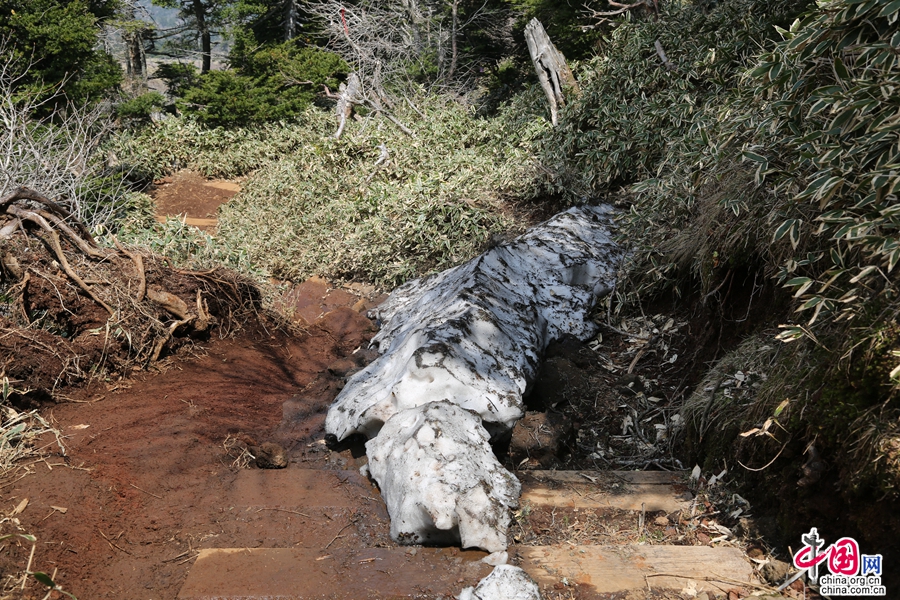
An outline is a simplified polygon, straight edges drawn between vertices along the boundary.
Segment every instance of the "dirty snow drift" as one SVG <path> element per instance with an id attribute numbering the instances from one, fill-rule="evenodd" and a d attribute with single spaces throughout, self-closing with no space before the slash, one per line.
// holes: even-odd
<path id="1" fill-rule="evenodd" d="M 396 412 L 443 399 L 478 414 L 492 435 L 507 433 L 524 413 L 523 397 L 536 375 L 542 353 L 550 342 L 566 333 L 585 340 L 596 332 L 596 326 L 586 318 L 597 298 L 611 289 L 621 252 L 610 238 L 611 207 L 577 207 L 559 214 L 511 242 L 495 247 L 469 262 L 430 277 L 413 280 L 396 289 L 375 314 L 383 327 L 372 341 L 383 355 L 350 379 L 329 410 L 326 421 L 326 433 L 341 440 L 357 432 L 372 438 Z"/>
<path id="2" fill-rule="evenodd" d="M 516 566 L 502 565 L 497 567 L 474 588 L 470 587 L 463 589 L 457 600 L 541 600 L 541 595 L 538 587 L 524 571 Z"/>
<path id="3" fill-rule="evenodd" d="M 366 443 L 370 474 L 380 487 L 391 518 L 391 537 L 399 542 L 413 544 L 459 544 L 463 547 L 478 547 L 494 553 L 505 549 L 511 509 L 517 507 L 520 490 L 520 482 L 500 465 L 489 444 L 489 437 L 478 416 L 446 401 L 433 402 L 399 412 L 389 419 L 378 436 Z"/>

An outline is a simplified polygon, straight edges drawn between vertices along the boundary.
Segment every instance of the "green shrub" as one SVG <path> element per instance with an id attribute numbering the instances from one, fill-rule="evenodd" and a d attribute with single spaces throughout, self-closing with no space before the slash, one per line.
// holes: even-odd
<path id="1" fill-rule="evenodd" d="M 286 119 L 298 116 L 320 93 L 324 84 L 336 89 L 338 83 L 336 76 L 346 71 L 346 66 L 336 55 L 317 48 L 298 48 L 290 42 L 274 46 L 269 46 L 243 57 L 238 70 L 212 71 L 179 88 L 182 97 L 175 103 L 181 111 L 211 125 L 237 125 Z"/>
<path id="2" fill-rule="evenodd" d="M 101 100 L 113 91 L 122 79 L 121 69 L 114 59 L 97 45 L 103 19 L 110 17 L 118 5 L 117 0 L 71 0 L 4 0 L 0 9 L 0 61 L 17 63 L 30 66 L 16 81 L 17 90 L 46 102 L 35 107 L 41 115 L 50 114 L 54 108 L 65 104 L 63 98 L 77 105 Z"/>
<path id="3" fill-rule="evenodd" d="M 116 113 L 121 118 L 132 119 L 142 121 L 146 121 L 150 119 L 151 113 L 161 110 L 165 103 L 165 97 L 158 92 L 152 91 L 119 103 L 116 107 Z"/>
<path id="4" fill-rule="evenodd" d="M 196 85 L 199 74 L 197 67 L 189 63 L 163 63 L 158 66 L 155 72 L 155 77 L 163 80 L 166 84 L 168 94 L 173 97 L 180 97 L 191 87 Z"/>
<path id="5" fill-rule="evenodd" d="M 415 128 L 417 137 L 412 140 L 384 120 L 349 124 L 342 140 L 330 138 L 335 126 L 333 116 L 308 110 L 301 126 L 308 139 L 283 158 L 268 163 L 250 178 L 241 194 L 220 209 L 220 227 L 216 238 L 229 247 L 246 249 L 253 263 L 282 278 L 299 280 L 315 273 L 337 279 L 359 279 L 390 287 L 414 276 L 460 263 L 477 253 L 491 234 L 521 227 L 521 223 L 502 211 L 501 197 L 515 193 L 530 169 L 527 151 L 528 137 L 534 133 L 525 121 L 518 130 L 501 120 L 476 120 L 460 105 L 434 98 L 423 100 L 419 108 L 428 118 L 418 120 L 413 110 L 398 111 L 398 116 Z M 378 164 L 382 155 L 381 144 L 387 149 L 388 157 Z"/>
<path id="6" fill-rule="evenodd" d="M 893 92 L 900 88 L 900 3 L 888 0 L 834 0 L 824 4 L 793 24 L 775 50 L 763 56 L 753 75 L 764 84 L 763 97 L 772 99 L 768 118 L 760 124 L 752 146 L 745 148 L 745 156 L 759 163 L 760 175 L 780 198 L 773 238 L 788 240 L 795 249 L 805 245 L 807 259 L 801 262 L 796 255 L 782 265 L 779 278 L 802 300 L 801 310 L 811 311 L 810 325 L 820 317 L 852 320 L 879 295 L 895 302 L 896 266 L 900 260 L 900 125 L 900 95 Z"/>
<path id="7" fill-rule="evenodd" d="M 764 43 L 775 35 L 772 25 L 783 21 L 803 8 L 793 1 L 732 0 L 707 11 L 693 4 L 665 3 L 659 20 L 622 20 L 610 33 L 602 54 L 585 63 L 578 71 L 582 92 L 562 112 L 561 123 L 540 141 L 540 160 L 549 173 L 539 181 L 535 193 L 559 195 L 571 202 L 617 190 L 632 183 L 654 177 L 667 163 L 679 160 L 676 148 L 683 143 L 693 144 L 703 120 L 715 118 L 717 104 L 739 80 L 742 73 Z M 665 69 L 653 46 L 658 39 L 674 68 Z M 713 112 L 704 111 L 707 103 Z"/>

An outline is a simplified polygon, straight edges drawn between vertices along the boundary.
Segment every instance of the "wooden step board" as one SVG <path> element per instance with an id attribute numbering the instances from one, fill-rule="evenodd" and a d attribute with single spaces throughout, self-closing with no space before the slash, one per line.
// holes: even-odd
<path id="1" fill-rule="evenodd" d="M 229 504 L 242 507 L 297 508 L 313 506 L 320 507 L 342 507 L 353 508 L 367 505 L 374 499 L 382 506 L 377 488 L 357 471 L 341 470 L 315 470 L 288 467 L 284 469 L 241 469 L 225 491 L 226 497 L 218 500 Z"/>
<path id="2" fill-rule="evenodd" d="M 156 215 L 155 219 L 157 222 L 164 223 L 171 218 L 180 220 L 186 225 L 201 228 L 213 228 L 217 226 L 218 222 L 217 218 L 206 218 L 188 217 L 184 215 Z"/>
<path id="3" fill-rule="evenodd" d="M 455 597 L 463 587 L 475 585 L 493 569 L 480 560 L 487 554 L 477 551 L 463 551 L 453 548 L 385 548 L 321 550 L 298 548 L 264 549 L 202 549 L 178 596 L 178 600 L 216 600 L 385 599 L 421 597 Z"/>
<path id="4" fill-rule="evenodd" d="M 551 586 L 580 584 L 592 587 L 595 593 L 602 594 L 638 590 L 668 589 L 673 590 L 691 589 L 721 593 L 730 588 L 756 585 L 752 567 L 739 549 L 727 547 L 624 545 L 605 546 L 575 546 L 519 547 L 515 550 L 520 560 L 520 566 L 540 584 Z"/>
<path id="5" fill-rule="evenodd" d="M 688 507 L 693 496 L 682 482 L 682 477 L 679 473 L 628 471 L 535 471 L 518 471 L 518 476 L 522 483 L 521 506 L 527 504 L 584 509 L 616 509 L 620 510 L 674 513 Z"/>

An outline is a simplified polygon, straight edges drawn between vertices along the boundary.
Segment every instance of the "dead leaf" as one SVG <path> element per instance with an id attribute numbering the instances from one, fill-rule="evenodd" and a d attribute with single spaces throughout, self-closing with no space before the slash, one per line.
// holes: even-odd
<path id="1" fill-rule="evenodd" d="M 29 499 L 27 497 L 21 501 L 13 511 L 10 516 L 14 516 L 19 514 L 23 512 L 29 503 Z"/>
<path id="2" fill-rule="evenodd" d="M 69 508 L 56 506 L 51 505 L 51 508 L 63 514 L 67 513 L 68 509 Z"/>
<path id="3" fill-rule="evenodd" d="M 90 426 L 87 424 L 78 424 L 80 425 L 76 425 L 70 426 L 70 429 L 81 430 L 88 428 Z"/>

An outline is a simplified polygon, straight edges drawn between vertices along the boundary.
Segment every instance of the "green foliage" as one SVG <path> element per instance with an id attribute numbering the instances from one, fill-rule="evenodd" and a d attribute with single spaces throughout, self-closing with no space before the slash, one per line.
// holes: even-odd
<path id="1" fill-rule="evenodd" d="M 191 87 L 196 85 L 199 75 L 198 69 L 193 65 L 189 63 L 183 63 L 174 62 L 170 63 L 162 63 L 156 68 L 155 76 L 163 80 L 166 84 L 167 92 L 170 96 L 177 97 L 183 96 L 186 91 Z"/>
<path id="2" fill-rule="evenodd" d="M 93 2 L 82 0 L 65 1 L 57 0 L 0 0 L 0 39 L 5 40 L 0 52 L 0 59 L 5 62 L 16 61 L 31 66 L 16 85 L 21 91 L 47 99 L 54 96 L 60 87 L 68 99 L 78 104 L 100 99 L 121 82 L 121 69 L 108 54 L 96 48 L 102 19 L 110 17 L 117 4 L 116 0 L 100 0 Z"/>
<path id="3" fill-rule="evenodd" d="M 178 168 L 190 168 L 208 177 L 238 177 L 243 176 L 271 161 L 292 153 L 309 139 L 299 123 L 268 123 L 227 129 L 219 127 L 210 129 L 190 118 L 170 118 L 157 123 L 129 130 L 120 130 L 110 142 L 110 149 L 125 162 L 135 178 L 146 180 L 158 178 Z"/>
<path id="4" fill-rule="evenodd" d="M 554 173 L 542 180 L 538 192 L 564 196 L 569 201 L 617 190 L 623 186 L 655 176 L 659 169 L 678 157 L 673 147 L 681 144 L 694 145 L 703 120 L 714 117 L 703 108 L 715 107 L 737 82 L 743 69 L 765 41 L 773 35 L 772 23 L 778 22 L 795 9 L 796 3 L 758 0 L 732 0 L 708 12 L 689 4 L 667 3 L 659 20 L 623 21 L 611 31 L 602 55 L 584 64 L 578 73 L 583 93 L 563 110 L 561 123 L 542 141 L 541 162 Z M 674 67 L 671 71 L 664 68 L 653 47 L 658 39 Z"/>
<path id="5" fill-rule="evenodd" d="M 160 111 L 165 103 L 165 97 L 158 92 L 148 92 L 134 98 L 119 103 L 116 107 L 117 115 L 121 118 L 149 121 L 151 113 Z"/>
<path id="6" fill-rule="evenodd" d="M 500 199 L 516 192 L 531 169 L 528 159 L 530 140 L 546 127 L 519 107 L 506 118 L 478 119 L 458 104 L 432 97 L 417 100 L 424 119 L 411 109 L 397 111 L 397 117 L 416 131 L 416 139 L 407 137 L 391 124 L 372 115 L 362 123 L 351 122 L 340 141 L 333 138 L 334 116 L 315 109 L 305 111 L 298 123 L 211 130 L 189 121 L 172 119 L 145 129 L 136 137 L 119 138 L 118 155 L 144 161 L 140 168 L 159 173 L 174 161 L 211 175 L 238 175 L 254 171 L 238 196 L 220 208 L 219 227 L 214 238 L 198 239 L 165 229 L 166 253 L 215 257 L 240 270 L 259 269 L 278 277 L 297 280 L 316 274 L 334 278 L 368 280 L 387 287 L 428 271 L 447 267 L 474 256 L 491 234 L 522 226 L 502 208 Z M 388 155 L 382 159 L 381 143 Z"/>
<path id="7" fill-rule="evenodd" d="M 196 83 L 182 89 L 182 97 L 176 104 L 181 111 L 211 125 L 235 125 L 284 119 L 296 116 L 312 103 L 324 85 L 337 86 L 336 75 L 346 71 L 346 65 L 335 54 L 316 48 L 297 48 L 292 42 L 266 47 L 243 57 L 239 70 L 213 71 L 199 77 Z"/>
<path id="8" fill-rule="evenodd" d="M 895 299 L 896 266 L 900 259 L 900 125 L 900 95 L 890 92 L 900 87 L 900 4 L 890 0 L 837 0 L 825 3 L 783 32 L 785 39 L 774 51 L 766 54 L 751 75 L 763 82 L 765 97 L 772 99 L 770 117 L 761 123 L 754 143 L 768 145 L 760 151 L 761 177 L 769 177 L 773 191 L 787 200 L 779 206 L 780 220 L 772 238 L 788 240 L 795 249 L 805 242 L 811 260 L 802 265 L 793 257 L 781 267 L 778 278 L 802 300 L 801 310 L 811 312 L 810 325 L 822 316 L 853 320 L 878 294 Z"/>
<path id="9" fill-rule="evenodd" d="M 704 297 L 737 265 L 771 276 L 795 295 L 795 307 L 807 322 L 784 325 L 780 340 L 803 339 L 778 356 L 756 398 L 741 400 L 696 392 L 692 416 L 718 410 L 724 432 L 757 429 L 788 398 L 789 406 L 779 420 L 788 439 L 805 445 L 814 441 L 838 463 L 844 488 L 895 494 L 900 484 L 900 432 L 897 409 L 900 304 L 895 287 L 900 259 L 898 192 L 900 188 L 900 100 L 894 92 L 900 82 L 900 4 L 886 0 L 823 0 L 791 25 L 791 12 L 803 6 L 735 0 L 704 10 L 671 4 L 659 22 L 624 22 L 609 35 L 606 55 L 591 62 L 594 72 L 582 74 L 584 94 L 565 111 L 562 125 L 541 141 L 543 165 L 559 165 L 537 188 L 568 200 L 618 192 L 630 210 L 621 218 L 622 238 L 633 249 L 626 270 L 631 281 L 630 298 L 638 299 L 672 286 L 700 284 Z M 778 451 L 763 435 L 741 438 L 731 432 L 703 443 L 717 457 L 730 448 L 768 458 L 753 462 L 762 466 Z M 652 47 L 658 38 L 676 68 L 662 69 Z M 771 39 L 774 30 L 785 39 Z"/>

